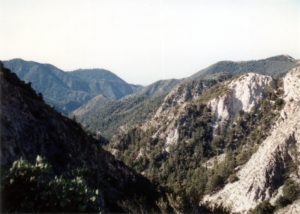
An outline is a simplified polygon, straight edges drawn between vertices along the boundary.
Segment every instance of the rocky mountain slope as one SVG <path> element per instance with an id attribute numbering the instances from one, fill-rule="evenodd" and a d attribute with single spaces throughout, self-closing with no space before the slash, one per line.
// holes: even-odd
<path id="1" fill-rule="evenodd" d="M 100 133 L 109 139 L 117 132 L 120 127 L 127 129 L 134 125 L 144 122 L 152 116 L 162 102 L 167 93 L 181 81 L 179 80 L 172 79 L 170 80 L 161 80 L 143 88 L 134 94 L 125 97 L 119 100 L 110 100 L 97 97 L 94 98 L 81 107 L 72 112 L 71 117 L 75 116 L 77 121 L 78 121 L 85 126 L 85 128 L 93 132 Z"/>
<path id="2" fill-rule="evenodd" d="M 82 69 L 70 72 L 66 72 L 50 64 L 43 64 L 35 62 L 22 60 L 23 59 L 14 59 L 3 62 L 5 66 L 17 74 L 19 78 L 32 83 L 32 87 L 38 92 L 42 94 L 47 103 L 51 104 L 58 110 L 67 114 L 73 110 L 79 107 L 95 96 L 102 95 L 111 99 L 118 99 L 132 93 L 136 92 L 141 86 L 132 85 L 127 83 L 111 72 L 103 69 Z"/>
<path id="3" fill-rule="evenodd" d="M 264 140 L 258 150 L 253 155 L 249 161 L 237 172 L 238 181 L 228 184 L 221 190 L 214 194 L 205 196 L 203 201 L 213 206 L 221 206 L 229 208 L 233 212 L 245 212 L 256 207 L 261 202 L 267 200 L 271 200 L 279 197 L 280 193 L 279 188 L 283 185 L 284 173 L 288 173 L 287 176 L 296 182 L 300 183 L 299 175 L 300 171 L 299 165 L 300 139 L 300 67 L 291 70 L 285 77 L 283 81 L 285 106 L 280 112 L 280 118 L 278 118 L 268 137 Z M 293 162 L 296 166 L 295 170 L 287 172 L 290 162 Z"/>
<path id="4" fill-rule="evenodd" d="M 155 203 L 160 194 L 155 186 L 142 176 L 136 173 L 121 162 L 116 160 L 111 154 L 103 150 L 100 145 L 101 139 L 97 141 L 83 131 L 80 125 L 56 112 L 51 107 L 44 103 L 43 98 L 35 93 L 30 84 L 26 84 L 18 79 L 16 75 L 0 65 L 1 104 L 0 114 L 1 122 L 1 169 L 8 169 L 14 161 L 21 158 L 30 162 L 34 163 L 38 155 L 46 158 L 53 168 L 54 171 L 58 176 L 73 177 L 75 172 L 80 172 L 91 188 L 99 189 L 103 195 L 104 203 L 104 208 L 108 211 L 119 211 L 137 212 L 149 210 L 156 211 L 157 207 Z M 18 187 L 21 192 L 23 187 Z"/>
<path id="5" fill-rule="evenodd" d="M 272 77 L 253 73 L 248 73 L 237 78 L 232 81 L 224 83 L 224 91 L 219 93 L 217 97 L 212 99 L 207 103 L 212 112 L 215 117 L 215 124 L 216 128 L 221 125 L 224 126 L 229 121 L 235 118 L 237 114 L 241 111 L 249 113 L 252 109 L 258 106 L 259 102 L 263 97 L 266 93 L 267 89 L 271 91 L 275 89 L 275 85 Z"/>
<path id="6" fill-rule="evenodd" d="M 248 212 L 252 209 L 262 209 L 261 202 L 270 203 L 270 207 L 277 210 L 293 202 L 296 198 L 290 198 L 284 193 L 290 191 L 289 187 L 298 192 L 298 177 L 299 154 L 298 141 L 299 120 L 300 68 L 291 69 L 283 78 L 259 74 L 251 72 L 232 76 L 222 72 L 216 76 L 193 81 L 188 81 L 174 88 L 166 97 L 156 112 L 148 122 L 128 130 L 123 130 L 113 137 L 109 149 L 115 156 L 150 179 L 160 183 L 169 189 L 170 196 L 175 194 L 176 198 L 168 197 L 175 210 L 188 212 L 198 210 L 204 206 L 217 211 Z M 284 57 L 289 60 L 296 64 L 296 60 Z M 282 60 L 281 56 L 270 60 Z M 283 75 L 287 70 L 279 71 Z M 277 74 L 277 67 L 274 71 Z"/>

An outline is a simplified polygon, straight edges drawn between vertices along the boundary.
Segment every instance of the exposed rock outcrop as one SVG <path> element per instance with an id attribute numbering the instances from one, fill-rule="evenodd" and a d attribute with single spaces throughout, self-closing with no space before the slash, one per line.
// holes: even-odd
<path id="1" fill-rule="evenodd" d="M 176 123 L 180 116 L 185 114 L 186 107 L 187 103 L 198 98 L 202 93 L 205 88 L 208 87 L 207 83 L 199 81 L 201 82 L 193 82 L 186 85 L 184 84 L 180 85 L 171 91 L 166 97 L 164 101 L 155 114 L 153 118 L 149 122 L 144 124 L 142 128 L 144 130 L 155 127 L 156 133 L 151 137 L 165 140 L 165 149 L 168 153 L 170 146 L 176 144 L 178 140 L 179 135 L 178 134 L 178 127 Z"/>
<path id="2" fill-rule="evenodd" d="M 225 187 L 213 195 L 206 195 L 201 202 L 208 205 L 213 208 L 220 206 L 228 208 L 233 212 L 246 212 L 253 208 L 260 202 L 274 198 L 276 196 L 278 188 L 282 185 L 283 173 L 286 171 L 288 163 L 295 160 L 290 150 L 296 146 L 299 153 L 300 139 L 300 71 L 300 67 L 293 69 L 284 77 L 284 99 L 286 103 L 281 112 L 282 117 L 278 119 L 276 126 L 271 130 L 271 134 L 265 139 L 257 151 L 245 165 L 237 173 L 238 181 L 225 185 Z M 266 83 L 271 83 L 269 79 Z M 245 106 L 249 107 L 252 105 L 247 105 Z"/>
<path id="3" fill-rule="evenodd" d="M 252 73 L 247 73 L 232 80 L 224 81 L 221 85 L 219 90 L 221 90 L 216 96 L 210 95 L 211 91 L 207 91 L 208 97 L 207 105 L 210 109 L 215 118 L 215 126 L 225 123 L 234 118 L 237 113 L 241 110 L 246 112 L 250 112 L 252 108 L 258 105 L 259 101 L 263 98 L 267 91 L 274 89 L 274 80 L 269 76 Z M 189 109 L 187 107 L 189 103 L 196 102 L 201 96 L 204 91 L 212 85 L 202 81 L 186 85 L 181 85 L 170 92 L 159 109 L 157 111 L 154 117 L 148 123 L 144 124 L 142 128 L 146 130 L 153 127 L 156 131 L 153 137 L 165 140 L 165 149 L 168 153 L 170 146 L 176 144 L 179 138 L 179 125 L 178 121 L 183 118 L 188 117 L 188 113 Z"/>
<path id="4" fill-rule="evenodd" d="M 224 85 L 226 86 L 227 90 L 224 95 L 215 98 L 208 102 L 208 106 L 210 107 L 216 118 L 216 123 L 224 123 L 232 118 L 234 118 L 239 111 L 242 110 L 245 112 L 250 112 L 253 107 L 257 106 L 260 99 L 262 99 L 268 89 L 273 90 L 274 88 L 274 83 L 273 79 L 269 76 L 262 75 L 253 73 L 247 73 L 237 78 L 230 82 L 225 82 Z"/>

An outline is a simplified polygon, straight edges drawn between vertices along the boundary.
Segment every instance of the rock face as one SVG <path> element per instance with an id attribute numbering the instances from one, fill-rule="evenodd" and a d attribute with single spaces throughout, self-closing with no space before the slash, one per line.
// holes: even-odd
<path id="1" fill-rule="evenodd" d="M 215 98 L 208 102 L 208 105 L 211 109 L 214 114 L 216 118 L 216 124 L 223 124 L 227 121 L 235 117 L 239 111 L 250 112 L 254 107 L 258 105 L 259 100 L 266 94 L 267 90 L 274 90 L 274 82 L 272 78 L 273 77 L 252 73 L 247 73 L 229 82 L 225 82 L 224 84 L 227 90 L 224 95 Z"/>
<path id="2" fill-rule="evenodd" d="M 263 142 L 255 154 L 253 154 L 251 158 L 237 173 L 238 181 L 225 185 L 225 187 L 216 193 L 211 195 L 206 195 L 203 199 L 201 203 L 207 204 L 211 207 L 223 206 L 229 209 L 233 212 L 246 212 L 253 208 L 260 202 L 274 198 L 276 196 L 278 188 L 282 185 L 282 177 L 284 172 L 286 172 L 287 166 L 291 161 L 296 161 L 291 150 L 296 146 L 299 153 L 300 149 L 300 77 L 300 67 L 291 70 L 284 78 L 284 99 L 286 103 L 281 112 L 281 116 L 278 120 L 276 124 L 272 129 L 270 134 Z M 264 79 L 264 85 L 269 86 L 272 81 L 268 79 Z M 295 174 L 299 175 L 299 172 Z M 297 178 L 299 176 L 293 176 Z"/>
<path id="3" fill-rule="evenodd" d="M 210 95 L 211 91 L 207 91 L 208 97 L 207 105 L 215 119 L 214 126 L 216 127 L 221 124 L 224 125 L 232 119 L 242 110 L 246 112 L 250 112 L 252 108 L 256 107 L 261 99 L 265 96 L 268 90 L 274 90 L 274 82 L 272 77 L 253 73 L 248 73 L 232 80 L 225 81 L 219 84 L 220 92 L 215 97 Z M 187 106 L 192 103 L 197 101 L 205 90 L 213 85 L 213 83 L 199 81 L 201 82 L 196 82 L 186 85 L 181 85 L 177 87 L 168 94 L 150 122 L 144 124 L 142 128 L 144 130 L 151 128 L 156 130 L 156 131 L 152 138 L 157 138 L 165 140 L 165 149 L 168 153 L 170 146 L 176 144 L 179 138 L 179 120 L 184 120 L 184 118 L 189 117 L 189 109 Z"/>
<path id="4" fill-rule="evenodd" d="M 178 134 L 178 128 L 176 122 L 181 114 L 184 114 L 184 110 L 187 102 L 197 98 L 202 92 L 206 85 L 201 82 L 199 83 L 195 83 L 188 87 L 181 85 L 176 88 L 169 93 L 164 100 L 164 101 L 155 114 L 153 118 L 150 122 L 145 124 L 143 128 L 146 129 L 149 127 L 154 127 L 157 129 L 153 137 L 157 137 L 161 139 L 165 139 L 165 148 L 167 152 L 169 147 L 169 146 L 177 143 L 179 135 Z"/>

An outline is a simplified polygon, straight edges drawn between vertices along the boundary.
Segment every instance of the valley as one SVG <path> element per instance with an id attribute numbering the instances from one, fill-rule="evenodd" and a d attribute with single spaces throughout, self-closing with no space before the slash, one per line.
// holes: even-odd
<path id="1" fill-rule="evenodd" d="M 147 86 L 129 84 L 108 71 L 97 69 L 88 69 L 65 72 L 51 65 L 21 60 L 4 61 L 1 70 L 1 166 L 5 169 L 13 168 L 13 163 L 23 159 L 32 165 L 25 165 L 30 168 L 38 164 L 37 157 L 42 156 L 52 166 L 54 174 L 66 179 L 76 179 L 75 171 L 79 171 L 91 193 L 96 189 L 101 190 L 100 204 L 101 210 L 111 212 L 208 213 L 297 213 L 300 209 L 300 171 L 299 167 L 300 139 L 300 61 L 286 55 L 282 55 L 264 59 L 239 62 L 221 61 L 201 70 L 193 75 L 182 79 L 161 80 Z"/>

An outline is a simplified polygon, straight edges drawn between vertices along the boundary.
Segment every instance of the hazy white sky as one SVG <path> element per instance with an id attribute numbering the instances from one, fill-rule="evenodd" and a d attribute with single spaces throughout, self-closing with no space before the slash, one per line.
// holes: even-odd
<path id="1" fill-rule="evenodd" d="M 28 60 L 51 63 L 63 69 L 68 70 L 80 68 L 105 68 L 115 73 L 128 82 L 142 84 L 148 84 L 159 79 L 186 77 L 219 60 L 244 60 L 264 58 L 280 54 L 288 54 L 295 58 L 300 59 L 300 0 L 294 0 L 0 0 L 0 59 L 22 58 Z"/>

